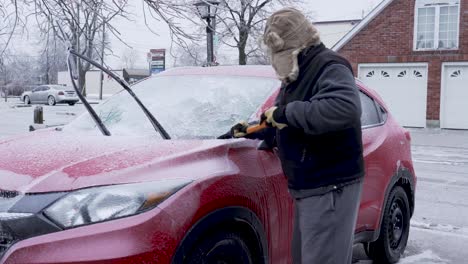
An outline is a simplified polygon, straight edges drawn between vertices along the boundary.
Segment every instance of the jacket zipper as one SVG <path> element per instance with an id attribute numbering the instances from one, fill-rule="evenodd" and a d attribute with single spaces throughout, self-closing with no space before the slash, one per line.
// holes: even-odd
<path id="1" fill-rule="evenodd" d="M 306 148 L 303 148 L 301 160 L 302 164 L 304 162 L 307 154 L 307 152 Z"/>

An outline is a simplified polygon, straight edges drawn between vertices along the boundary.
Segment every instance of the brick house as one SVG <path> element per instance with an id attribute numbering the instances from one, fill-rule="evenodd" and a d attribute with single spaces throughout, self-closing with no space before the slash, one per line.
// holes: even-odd
<path id="1" fill-rule="evenodd" d="M 453 129 L 468 129 L 468 0 L 385 0 L 337 43 L 333 48 L 352 62 L 356 74 L 363 82 L 379 92 L 396 118 L 402 125 L 410 127 L 424 127 L 428 124 Z"/>

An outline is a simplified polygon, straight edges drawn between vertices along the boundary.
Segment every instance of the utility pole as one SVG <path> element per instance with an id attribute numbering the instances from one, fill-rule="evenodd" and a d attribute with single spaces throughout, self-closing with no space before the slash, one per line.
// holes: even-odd
<path id="1" fill-rule="evenodd" d="M 207 60 L 208 66 L 212 66 L 214 61 L 213 58 L 213 33 L 212 22 L 212 18 L 208 17 L 207 20 L 207 25 L 206 29 L 207 35 Z"/>
<path id="2" fill-rule="evenodd" d="M 3 77 L 3 89 L 5 102 L 7 102 L 7 97 L 8 99 L 7 92 L 7 86 L 6 88 L 7 82 L 7 75 L 6 68 L 4 63 L 4 59 L 0 57 L 0 68 L 2 71 L 4 76 Z"/>
<path id="3" fill-rule="evenodd" d="M 46 63 L 45 80 L 45 84 L 50 84 L 49 75 L 50 70 L 49 53 L 49 49 L 48 44 L 49 40 L 47 40 L 46 55 Z M 46 37 L 49 38 L 49 36 Z"/>
<path id="4" fill-rule="evenodd" d="M 101 65 L 104 65 L 104 59 L 105 41 L 105 28 L 106 22 L 104 21 L 103 20 L 102 38 L 101 56 Z M 99 100 L 102 100 L 103 98 L 103 80 L 104 74 L 102 70 L 101 69 L 100 80 L 100 85 L 99 96 Z"/>
<path id="5" fill-rule="evenodd" d="M 76 52 L 81 54 L 80 45 L 80 21 L 80 1 L 78 1 L 76 2 L 77 10 L 77 23 L 75 31 L 76 33 Z M 78 56 L 76 59 L 77 66 L 76 68 L 78 72 L 78 86 L 81 90 L 82 87 L 81 80 L 81 66 L 80 59 Z M 84 90 L 80 91 L 83 92 L 83 91 Z"/>

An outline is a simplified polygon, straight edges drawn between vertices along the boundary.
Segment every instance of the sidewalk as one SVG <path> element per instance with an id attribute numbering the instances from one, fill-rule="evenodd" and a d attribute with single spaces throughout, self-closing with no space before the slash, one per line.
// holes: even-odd
<path id="1" fill-rule="evenodd" d="M 411 134 L 413 146 L 427 146 L 440 147 L 457 148 L 468 149 L 468 130 L 451 130 L 435 128 L 423 128 L 419 129 L 415 128 L 408 128 Z"/>

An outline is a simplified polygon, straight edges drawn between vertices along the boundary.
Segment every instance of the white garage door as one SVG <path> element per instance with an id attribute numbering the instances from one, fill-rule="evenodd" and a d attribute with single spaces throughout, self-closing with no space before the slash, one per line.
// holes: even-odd
<path id="1" fill-rule="evenodd" d="M 409 127 L 426 127 L 426 121 L 427 87 L 427 64 L 359 64 L 359 78 L 367 85 L 378 92 L 385 102 L 396 119 L 401 125 Z"/>
<path id="2" fill-rule="evenodd" d="M 443 65 L 442 80 L 441 103 L 441 128 L 464 129 L 468 129 L 468 62 L 464 63 L 447 63 Z"/>

